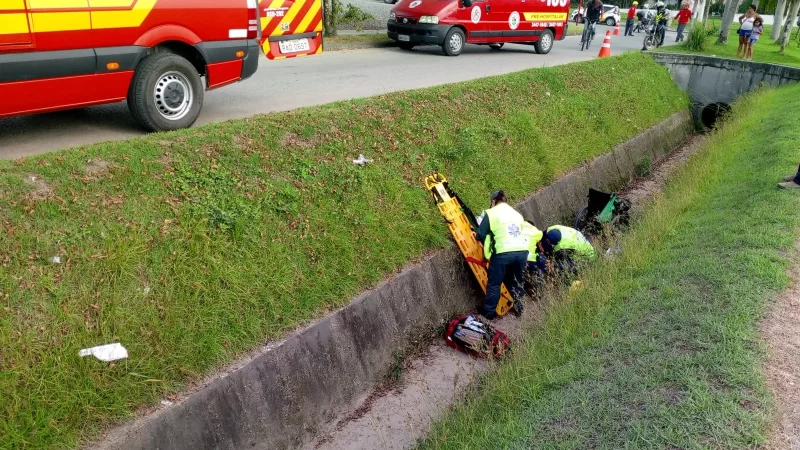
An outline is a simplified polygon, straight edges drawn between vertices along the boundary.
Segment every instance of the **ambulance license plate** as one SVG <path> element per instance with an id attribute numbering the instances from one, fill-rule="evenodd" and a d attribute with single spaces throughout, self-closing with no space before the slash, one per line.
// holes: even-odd
<path id="1" fill-rule="evenodd" d="M 310 50 L 308 39 L 294 39 L 292 40 L 288 40 L 278 41 L 281 53 L 293 53 Z"/>
<path id="2" fill-rule="evenodd" d="M 398 35 L 398 39 L 399 41 L 408 42 L 410 41 L 410 36 L 406 35 Z"/>

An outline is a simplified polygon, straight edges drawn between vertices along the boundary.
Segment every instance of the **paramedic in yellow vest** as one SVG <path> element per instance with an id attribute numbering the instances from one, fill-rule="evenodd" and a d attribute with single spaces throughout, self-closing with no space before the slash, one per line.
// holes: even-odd
<path id="1" fill-rule="evenodd" d="M 543 232 L 537 228 L 533 222 L 526 220 L 523 226 L 523 231 L 529 236 L 529 251 L 527 261 L 527 266 L 526 281 L 524 285 L 526 293 L 536 300 L 537 293 L 543 285 L 546 268 L 546 258 L 540 250 L 538 245 L 543 236 Z"/>
<path id="2" fill-rule="evenodd" d="M 532 273 L 538 271 L 543 274 L 545 270 L 545 263 L 546 259 L 539 249 L 538 245 L 543 237 L 543 232 L 537 228 L 533 222 L 526 220 L 523 226 L 523 231 L 529 236 L 529 252 L 527 262 L 527 270 Z"/>
<path id="3" fill-rule="evenodd" d="M 585 236 L 576 229 L 560 225 L 555 225 L 548 228 L 544 234 L 540 244 L 542 251 L 547 258 L 553 260 L 555 264 L 560 270 L 564 271 L 568 270 L 574 273 L 577 272 L 576 264 L 596 259 L 596 254 L 593 246 L 585 237 Z"/>
<path id="4" fill-rule="evenodd" d="M 504 282 L 515 302 L 515 310 L 521 313 L 522 307 L 520 300 L 523 295 L 524 272 L 527 262 L 530 244 L 528 235 L 523 232 L 524 220 L 522 216 L 508 204 L 504 190 L 494 192 L 491 196 L 491 208 L 487 210 L 475 238 L 484 245 L 484 255 L 489 261 L 485 304 L 481 313 L 489 320 L 497 318 L 496 309 L 500 298 L 501 286 Z"/>

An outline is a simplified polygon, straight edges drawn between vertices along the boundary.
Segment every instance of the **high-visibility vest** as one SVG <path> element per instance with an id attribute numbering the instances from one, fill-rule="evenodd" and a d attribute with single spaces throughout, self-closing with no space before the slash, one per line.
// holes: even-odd
<path id="1" fill-rule="evenodd" d="M 535 262 L 537 259 L 537 244 L 541 240 L 543 236 L 543 232 L 533 225 L 527 222 L 523 222 L 523 232 L 527 234 L 529 238 L 529 247 L 528 262 Z"/>
<path id="2" fill-rule="evenodd" d="M 555 225 L 548 228 L 547 231 L 554 230 L 560 231 L 562 237 L 559 243 L 553 247 L 553 253 L 562 250 L 574 250 L 577 256 L 590 260 L 594 260 L 596 256 L 594 248 L 590 242 L 579 231 L 572 228 L 560 225 Z"/>
<path id="3" fill-rule="evenodd" d="M 525 222 L 522 216 L 510 206 L 503 202 L 487 210 L 485 220 L 489 220 L 490 232 L 487 236 L 484 243 L 484 255 L 486 259 L 490 259 L 493 254 L 497 254 L 518 251 L 529 251 L 529 239 L 527 234 L 523 233 L 523 225 Z"/>

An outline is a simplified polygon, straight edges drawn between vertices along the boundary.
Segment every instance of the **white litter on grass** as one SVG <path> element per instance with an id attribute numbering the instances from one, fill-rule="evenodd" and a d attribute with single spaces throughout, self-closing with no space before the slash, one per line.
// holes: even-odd
<path id="1" fill-rule="evenodd" d="M 51 263 L 54 264 L 61 264 L 62 261 L 60 256 L 53 256 L 50 260 Z"/>
<path id="2" fill-rule="evenodd" d="M 172 401 L 166 400 L 161 400 L 161 405 L 166 406 L 172 406 L 174 403 Z"/>
<path id="3" fill-rule="evenodd" d="M 142 291 L 143 295 L 146 296 L 151 292 L 151 290 L 150 286 L 145 286 Z"/>
<path id="4" fill-rule="evenodd" d="M 552 96 L 551 95 L 551 94 L 549 91 L 544 94 L 548 97 Z"/>
<path id="5" fill-rule="evenodd" d="M 358 158 L 353 160 L 353 164 L 357 165 L 362 166 L 366 165 L 368 163 L 372 163 L 374 159 L 368 159 L 362 154 L 360 154 Z"/>
<path id="6" fill-rule="evenodd" d="M 101 361 L 108 362 L 128 358 L 128 351 L 119 343 L 114 343 L 79 350 L 79 357 L 92 356 Z"/>

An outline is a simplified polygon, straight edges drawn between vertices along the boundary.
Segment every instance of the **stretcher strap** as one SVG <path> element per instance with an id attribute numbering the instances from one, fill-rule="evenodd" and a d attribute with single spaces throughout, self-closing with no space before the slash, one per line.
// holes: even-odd
<path id="1" fill-rule="evenodd" d="M 485 268 L 488 266 L 487 262 L 482 260 L 478 260 L 467 255 L 466 260 L 469 263 L 473 263 Z"/>

